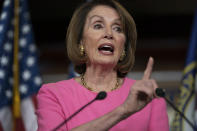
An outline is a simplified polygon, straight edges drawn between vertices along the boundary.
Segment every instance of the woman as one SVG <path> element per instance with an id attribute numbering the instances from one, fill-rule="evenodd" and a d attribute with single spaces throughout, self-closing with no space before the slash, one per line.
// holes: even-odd
<path id="1" fill-rule="evenodd" d="M 153 65 L 153 58 L 149 59 L 143 78 L 136 81 L 125 77 L 132 67 L 134 62 L 134 56 L 137 36 L 135 24 L 132 18 L 126 10 L 117 2 L 113 0 L 97 0 L 84 4 L 79 8 L 75 12 L 70 23 L 67 34 L 67 51 L 69 57 L 75 65 L 75 69 L 81 76 L 71 79 L 62 81 L 55 83 L 45 84 L 40 90 L 37 97 L 38 101 L 38 107 L 37 111 L 38 119 L 38 130 L 43 131 L 53 129 L 79 109 L 81 107 L 93 99 L 94 99 L 98 92 L 103 91 L 107 91 L 107 98 L 101 101 L 96 101 L 87 107 L 60 128 L 61 130 L 86 131 L 101 131 L 105 130 L 120 131 L 128 131 L 132 130 L 137 131 L 167 131 L 169 128 L 165 101 L 161 98 L 157 98 L 154 92 L 157 87 L 157 83 L 152 79 L 150 79 Z"/>

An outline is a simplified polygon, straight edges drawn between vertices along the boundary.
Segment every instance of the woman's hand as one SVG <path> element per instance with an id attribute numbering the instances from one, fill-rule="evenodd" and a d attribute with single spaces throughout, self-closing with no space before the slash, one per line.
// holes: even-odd
<path id="1" fill-rule="evenodd" d="M 158 87 L 156 81 L 152 79 L 150 79 L 152 72 L 153 65 L 154 61 L 152 57 L 150 57 L 145 71 L 144 72 L 143 78 L 141 80 L 137 80 L 133 86 L 131 87 L 130 92 L 126 100 L 123 104 L 124 113 L 125 113 L 127 117 L 136 112 L 140 110 L 146 106 L 154 97 L 156 97 L 155 91 Z"/>

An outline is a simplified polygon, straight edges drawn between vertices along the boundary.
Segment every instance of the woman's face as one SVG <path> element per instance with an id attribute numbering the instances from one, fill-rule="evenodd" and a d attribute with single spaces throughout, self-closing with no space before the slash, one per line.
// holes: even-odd
<path id="1" fill-rule="evenodd" d="M 100 5 L 95 7 L 88 13 L 86 20 L 83 33 L 83 37 L 80 44 L 84 44 L 83 45 L 85 49 L 85 52 L 88 58 L 88 63 L 91 64 L 100 64 L 111 65 L 115 66 L 119 60 L 120 56 L 121 55 L 124 48 L 125 38 L 126 40 L 125 35 L 123 31 L 122 24 L 119 16 L 117 12 L 112 8 L 107 6 Z"/>

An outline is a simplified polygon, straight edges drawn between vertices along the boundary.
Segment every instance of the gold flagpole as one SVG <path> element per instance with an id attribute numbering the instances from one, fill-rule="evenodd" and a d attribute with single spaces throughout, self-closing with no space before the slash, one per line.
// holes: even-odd
<path id="1" fill-rule="evenodd" d="M 14 79 L 13 90 L 13 122 L 14 120 L 13 125 L 13 131 L 17 130 L 16 129 L 16 120 L 18 117 L 19 119 L 21 115 L 20 112 L 20 102 L 19 85 L 19 62 L 18 58 L 19 46 L 19 0 L 14 0 L 14 54 L 13 59 L 14 57 L 13 66 L 13 75 Z"/>

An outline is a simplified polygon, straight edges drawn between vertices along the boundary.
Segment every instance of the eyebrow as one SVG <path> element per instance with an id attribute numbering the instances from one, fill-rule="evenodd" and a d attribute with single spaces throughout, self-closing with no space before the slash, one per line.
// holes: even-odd
<path id="1" fill-rule="evenodd" d="M 122 24 L 122 22 L 120 18 L 116 19 L 115 18 L 115 22 L 120 22 L 121 26 Z"/>
<path id="2" fill-rule="evenodd" d="M 98 17 L 102 19 L 103 21 L 104 19 L 102 16 L 94 15 L 89 18 L 89 22 L 91 22 L 91 21 L 94 17 Z"/>
<path id="3" fill-rule="evenodd" d="M 90 17 L 89 20 L 90 22 L 94 17 L 98 17 L 103 20 L 105 19 L 101 16 L 98 15 L 94 15 Z M 118 19 L 113 20 L 117 22 L 118 20 L 121 24 L 121 19 L 120 18 L 116 18 Z"/>

